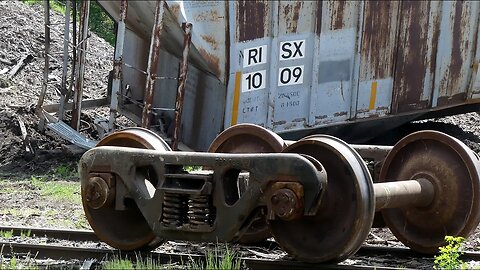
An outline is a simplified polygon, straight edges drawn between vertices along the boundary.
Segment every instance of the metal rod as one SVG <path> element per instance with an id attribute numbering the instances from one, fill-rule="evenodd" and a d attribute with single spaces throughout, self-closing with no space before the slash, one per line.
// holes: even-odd
<path id="1" fill-rule="evenodd" d="M 43 104 L 48 84 L 49 63 L 50 43 L 50 30 L 49 26 L 50 22 L 50 5 L 49 0 L 44 0 L 44 13 L 45 37 L 45 43 L 44 70 L 42 88 L 37 104 L 36 109 L 37 114 L 41 117 L 42 117 L 41 108 Z M 43 129 L 42 126 L 41 129 Z"/>
<path id="2" fill-rule="evenodd" d="M 433 200 L 435 193 L 433 184 L 428 179 L 418 179 L 414 180 L 397 181 L 381 183 L 374 183 L 374 191 L 376 207 L 375 206 L 376 211 L 388 208 L 411 207 L 423 207 L 429 205 Z"/>
<path id="3" fill-rule="evenodd" d="M 73 91 L 74 82 L 75 78 L 76 65 L 77 45 L 77 8 L 76 1 L 72 1 L 72 13 L 73 17 L 72 28 L 73 33 L 72 36 L 73 41 L 72 60 L 73 58 L 72 65 L 70 79 L 70 83 L 68 91 L 65 97 L 65 102 L 68 102 Z"/>
<path id="4" fill-rule="evenodd" d="M 367 145 L 362 145 L 350 144 L 350 146 L 356 150 L 360 155 L 362 158 L 373 159 L 377 161 L 383 161 L 387 155 L 393 147 L 394 146 L 389 146 Z"/>
<path id="5" fill-rule="evenodd" d="M 81 10 L 80 26 L 81 30 L 80 35 L 80 39 L 83 43 L 81 44 L 77 60 L 77 69 L 75 83 L 75 92 L 73 104 L 71 127 L 78 131 L 80 126 L 81 103 L 83 96 L 83 90 L 85 66 L 85 62 L 87 46 L 88 42 L 85 41 L 88 37 L 88 23 L 90 7 L 90 0 L 86 0 L 81 2 L 82 3 Z"/>
<path id="6" fill-rule="evenodd" d="M 177 150 L 178 146 L 181 128 L 181 122 L 184 102 L 184 98 L 186 83 L 188 75 L 188 57 L 191 43 L 191 39 L 192 23 L 183 23 L 182 27 L 185 33 L 184 38 L 184 45 L 181 65 L 179 78 L 177 92 L 175 107 L 175 120 L 173 137 L 171 146 L 173 150 Z"/>
<path id="7" fill-rule="evenodd" d="M 154 24 L 152 30 L 152 34 L 149 52 L 149 56 L 147 68 L 147 75 L 146 84 L 144 92 L 144 107 L 142 113 L 142 127 L 146 128 L 150 127 L 151 121 L 151 108 L 153 102 L 156 72 L 157 68 L 160 49 L 160 41 L 163 28 L 164 0 L 157 0 L 155 12 L 155 19 Z"/>
<path id="8" fill-rule="evenodd" d="M 124 63 L 123 55 L 125 35 L 126 30 L 125 25 L 125 21 L 127 17 L 128 5 L 128 0 L 122 0 L 120 7 L 120 18 L 117 25 L 118 26 L 117 31 L 114 60 L 113 69 L 112 87 L 110 109 L 110 113 L 108 125 L 108 132 L 112 132 L 114 129 L 115 119 L 118 109 L 118 101 L 119 95 L 121 91 L 121 82 L 123 75 L 123 61 Z"/>
<path id="9" fill-rule="evenodd" d="M 65 18 L 64 31 L 64 35 L 63 46 L 64 44 L 63 53 L 63 65 L 61 85 L 61 96 L 59 101 L 60 105 L 58 115 L 58 120 L 61 121 L 63 120 L 65 110 L 66 98 L 68 90 L 67 87 L 67 74 L 68 70 L 69 42 L 70 20 L 70 0 L 66 0 Z"/>
<path id="10" fill-rule="evenodd" d="M 359 153 L 362 158 L 371 159 L 373 159 L 377 161 L 383 161 L 387 155 L 393 147 L 393 146 L 370 145 L 369 145 L 349 144 L 352 148 L 353 148 Z M 285 142 L 288 146 L 296 142 L 297 141 L 289 140 L 285 140 Z"/>

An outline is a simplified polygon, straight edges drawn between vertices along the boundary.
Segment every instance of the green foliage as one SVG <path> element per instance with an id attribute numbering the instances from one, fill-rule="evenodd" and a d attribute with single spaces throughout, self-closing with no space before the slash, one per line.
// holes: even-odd
<path id="1" fill-rule="evenodd" d="M 114 22 L 98 3 L 97 1 L 92 1 L 90 8 L 90 18 L 89 23 L 91 30 L 110 44 L 115 46 L 115 24 Z"/>
<path id="2" fill-rule="evenodd" d="M 67 178 L 76 176 L 77 172 L 75 167 L 72 167 L 68 165 L 60 165 L 54 170 L 54 174 L 63 178 Z"/>
<path id="3" fill-rule="evenodd" d="M 27 231 L 22 230 L 20 236 L 22 239 L 29 238 L 31 237 L 31 230 L 27 230 Z"/>
<path id="4" fill-rule="evenodd" d="M 241 269 L 241 260 L 238 255 L 236 251 L 230 250 L 226 244 L 224 250 L 220 250 L 218 246 L 213 250 L 207 250 L 205 257 L 205 264 L 191 259 L 188 265 L 188 269 L 202 269 L 217 270 L 226 269 L 237 270 Z"/>
<path id="5" fill-rule="evenodd" d="M 3 231 L 0 231 L 0 237 L 5 238 L 12 238 L 14 234 L 13 230 L 9 230 L 5 231 L 1 230 Z M 23 231 L 22 229 L 20 237 L 22 238 L 26 238 L 31 236 L 31 232 L 30 230 L 26 231 Z"/>
<path id="6" fill-rule="evenodd" d="M 186 165 L 182 168 L 187 172 L 190 172 L 199 171 L 203 170 L 203 166 L 191 165 L 193 166 Z"/>
<path id="7" fill-rule="evenodd" d="M 447 245 L 439 248 L 440 254 L 435 257 L 434 265 L 435 263 L 434 269 L 466 269 L 468 265 L 458 258 L 464 253 L 460 249 L 462 244 L 465 239 L 462 237 L 445 236 L 445 240 Z"/>
<path id="8" fill-rule="evenodd" d="M 12 238 L 13 236 L 13 230 L 9 230 L 5 231 L 1 230 L 3 231 L 0 231 L 0 237 L 5 238 Z"/>
<path id="9" fill-rule="evenodd" d="M 110 17 L 96 1 L 90 1 L 90 8 L 89 27 L 92 31 L 112 45 L 115 45 L 115 23 Z M 50 0 L 50 8 L 53 10 L 62 14 L 65 14 L 65 10 L 66 0 Z M 35 0 L 22 0 L 24 3 L 32 5 L 35 4 L 39 4 L 43 5 L 43 1 Z M 81 0 L 76 0 L 78 11 L 80 8 Z M 79 18 L 79 16 L 76 17 Z"/>

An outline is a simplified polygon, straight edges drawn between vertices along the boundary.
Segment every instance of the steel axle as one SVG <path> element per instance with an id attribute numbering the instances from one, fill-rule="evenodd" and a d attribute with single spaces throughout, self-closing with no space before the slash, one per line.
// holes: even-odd
<path id="1" fill-rule="evenodd" d="M 428 179 L 417 179 L 415 180 L 405 180 L 392 182 L 378 183 L 373 183 L 375 200 L 375 210 L 378 211 L 389 208 L 412 207 L 426 207 L 433 201 L 435 194 L 434 185 Z"/>

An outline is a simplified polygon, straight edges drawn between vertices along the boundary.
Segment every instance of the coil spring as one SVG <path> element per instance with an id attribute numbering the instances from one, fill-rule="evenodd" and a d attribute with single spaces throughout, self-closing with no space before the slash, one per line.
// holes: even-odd
<path id="1" fill-rule="evenodd" d="M 188 202 L 188 221 L 191 226 L 212 225 L 215 218 L 215 212 L 210 202 L 210 196 L 196 196 L 190 198 Z"/>
<path id="2" fill-rule="evenodd" d="M 162 210 L 162 223 L 167 226 L 172 225 L 179 226 L 187 222 L 188 204 L 187 206 L 188 200 L 188 196 L 184 195 L 172 193 L 165 193 L 164 198 Z"/>

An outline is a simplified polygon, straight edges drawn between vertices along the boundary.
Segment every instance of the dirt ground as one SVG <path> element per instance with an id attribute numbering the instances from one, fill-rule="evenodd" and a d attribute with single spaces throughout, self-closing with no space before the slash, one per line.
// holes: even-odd
<path id="1" fill-rule="evenodd" d="M 0 224 L 67 228 L 88 228 L 79 199 L 79 183 L 74 175 L 65 176 L 58 172 L 61 167 L 75 168 L 80 156 L 69 154 L 65 149 L 66 142 L 49 130 L 39 131 L 38 126 L 39 119 L 35 113 L 35 108 L 42 86 L 44 58 L 43 45 L 44 38 L 43 9 L 42 4 L 27 5 L 17 1 L 0 1 L 0 180 Z M 460 139 L 480 155 L 480 115 L 475 112 L 466 114 L 412 123 L 403 128 L 400 132 L 406 134 L 419 129 L 433 129 L 445 132 Z M 86 64 L 85 98 L 99 98 L 106 95 L 107 80 L 108 74 L 112 67 L 113 48 L 106 42 L 92 33 L 89 43 L 90 52 L 87 56 Z M 32 176 L 41 177 L 50 181 L 65 181 L 78 187 L 75 199 L 70 201 L 46 200 L 39 188 L 32 183 Z M 58 102 L 61 76 L 61 55 L 51 62 L 49 85 L 45 102 L 49 104 Z M 403 246 L 385 229 L 375 229 L 369 237 L 369 243 L 393 246 Z M 52 51 L 62 52 L 61 36 L 63 25 L 54 25 Z M 480 246 L 480 232 L 477 228 L 477 233 L 467 240 L 465 246 L 467 250 L 477 251 Z M 104 116 L 104 112 L 90 111 L 82 116 L 86 123 L 92 123 L 94 118 Z M 94 139 L 98 139 L 94 128 L 87 125 L 82 132 Z M 15 74 L 9 74 L 18 62 L 26 58 L 25 65 Z M 63 22 L 61 15 L 53 13 L 52 22 Z M 173 250 L 182 249 L 184 244 L 166 246 Z M 26 126 L 26 138 L 22 138 L 22 125 Z M 18 213 L 19 209 L 32 209 L 28 212 Z"/>

